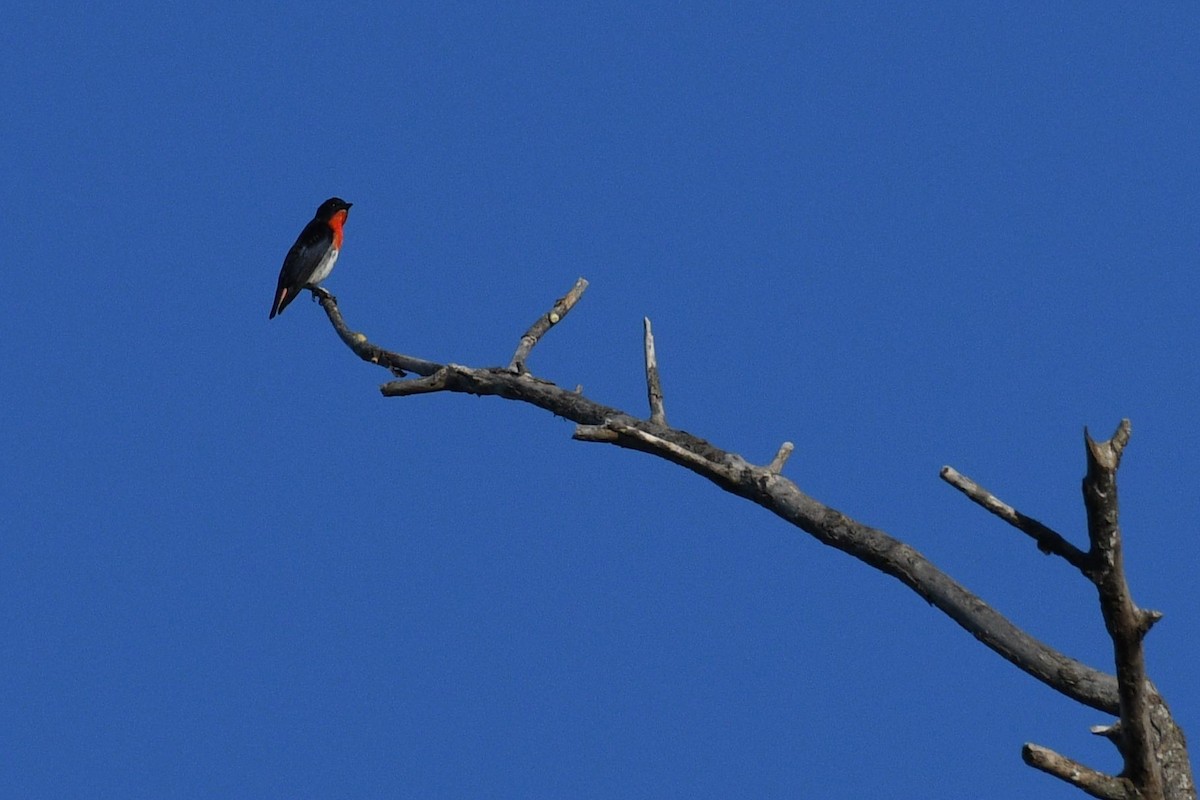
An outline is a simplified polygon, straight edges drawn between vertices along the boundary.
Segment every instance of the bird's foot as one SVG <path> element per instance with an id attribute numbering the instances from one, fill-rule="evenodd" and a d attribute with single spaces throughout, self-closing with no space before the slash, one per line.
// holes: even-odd
<path id="1" fill-rule="evenodd" d="M 329 300 L 336 304 L 337 300 L 329 291 L 319 286 L 308 286 L 307 288 L 311 291 L 314 301 Z"/>

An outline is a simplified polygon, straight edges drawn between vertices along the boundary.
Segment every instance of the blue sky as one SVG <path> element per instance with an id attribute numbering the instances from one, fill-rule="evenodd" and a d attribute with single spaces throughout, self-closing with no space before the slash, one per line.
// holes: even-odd
<path id="1" fill-rule="evenodd" d="M 281 258 L 319 202 L 335 193 L 353 202 L 342 257 L 328 282 L 350 324 L 384 346 L 421 357 L 475 365 L 506 364 L 524 328 L 582 274 L 592 283 L 582 303 L 532 354 L 534 372 L 642 414 L 641 316 L 653 318 L 670 422 L 761 463 L 787 438 L 798 446 L 785 472 L 811 495 L 907 541 L 1035 635 L 1100 668 L 1111 660 L 1091 585 L 937 480 L 948 463 L 1082 545 L 1082 426 L 1104 437 L 1127 415 L 1135 431 L 1120 474 L 1128 565 L 1136 599 L 1166 614 L 1149 639 L 1149 669 L 1192 739 L 1200 728 L 1196 518 L 1200 518 L 1197 343 L 1200 12 L 1180 2 L 1141 8 L 1087 4 L 521 4 L 135 4 L 17 4 L 0 27 L 2 230 L 8 244 L 0 338 L 5 423 L 0 434 L 0 492 L 5 510 L 0 558 L 0 782 L 13 797 L 1080 797 L 1019 762 L 1025 740 L 1116 771 L 1116 753 L 1086 729 L 1107 720 L 1018 673 L 901 586 L 684 471 L 634 452 L 571 441 L 571 424 L 512 402 L 454 396 L 381 399 L 384 372 L 357 361 L 306 297 L 267 323 Z"/>

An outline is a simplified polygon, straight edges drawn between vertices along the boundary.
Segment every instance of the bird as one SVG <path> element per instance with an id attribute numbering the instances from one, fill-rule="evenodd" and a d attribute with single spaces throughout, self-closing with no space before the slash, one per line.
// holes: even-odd
<path id="1" fill-rule="evenodd" d="M 338 197 L 330 197 L 318 207 L 314 217 L 304 228 L 284 259 L 280 272 L 269 319 L 273 319 L 289 305 L 304 288 L 315 289 L 330 273 L 338 257 L 343 241 L 343 230 L 351 204 Z"/>

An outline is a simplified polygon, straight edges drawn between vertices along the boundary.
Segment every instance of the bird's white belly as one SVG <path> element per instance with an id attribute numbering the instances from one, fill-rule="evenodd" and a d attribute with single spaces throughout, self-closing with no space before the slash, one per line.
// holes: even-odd
<path id="1" fill-rule="evenodd" d="M 331 272 L 339 254 L 339 250 L 332 247 L 317 265 L 306 285 L 311 286 L 316 286 L 328 277 Z"/>

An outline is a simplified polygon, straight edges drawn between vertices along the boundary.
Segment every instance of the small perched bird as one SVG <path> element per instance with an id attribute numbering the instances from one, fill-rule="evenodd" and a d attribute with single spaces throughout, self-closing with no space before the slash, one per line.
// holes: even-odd
<path id="1" fill-rule="evenodd" d="M 352 204 L 333 196 L 319 206 L 313 219 L 304 228 L 285 258 L 281 269 L 269 318 L 272 319 L 286 308 L 304 288 L 315 288 L 329 275 L 338 257 L 343 241 L 343 228 Z"/>

